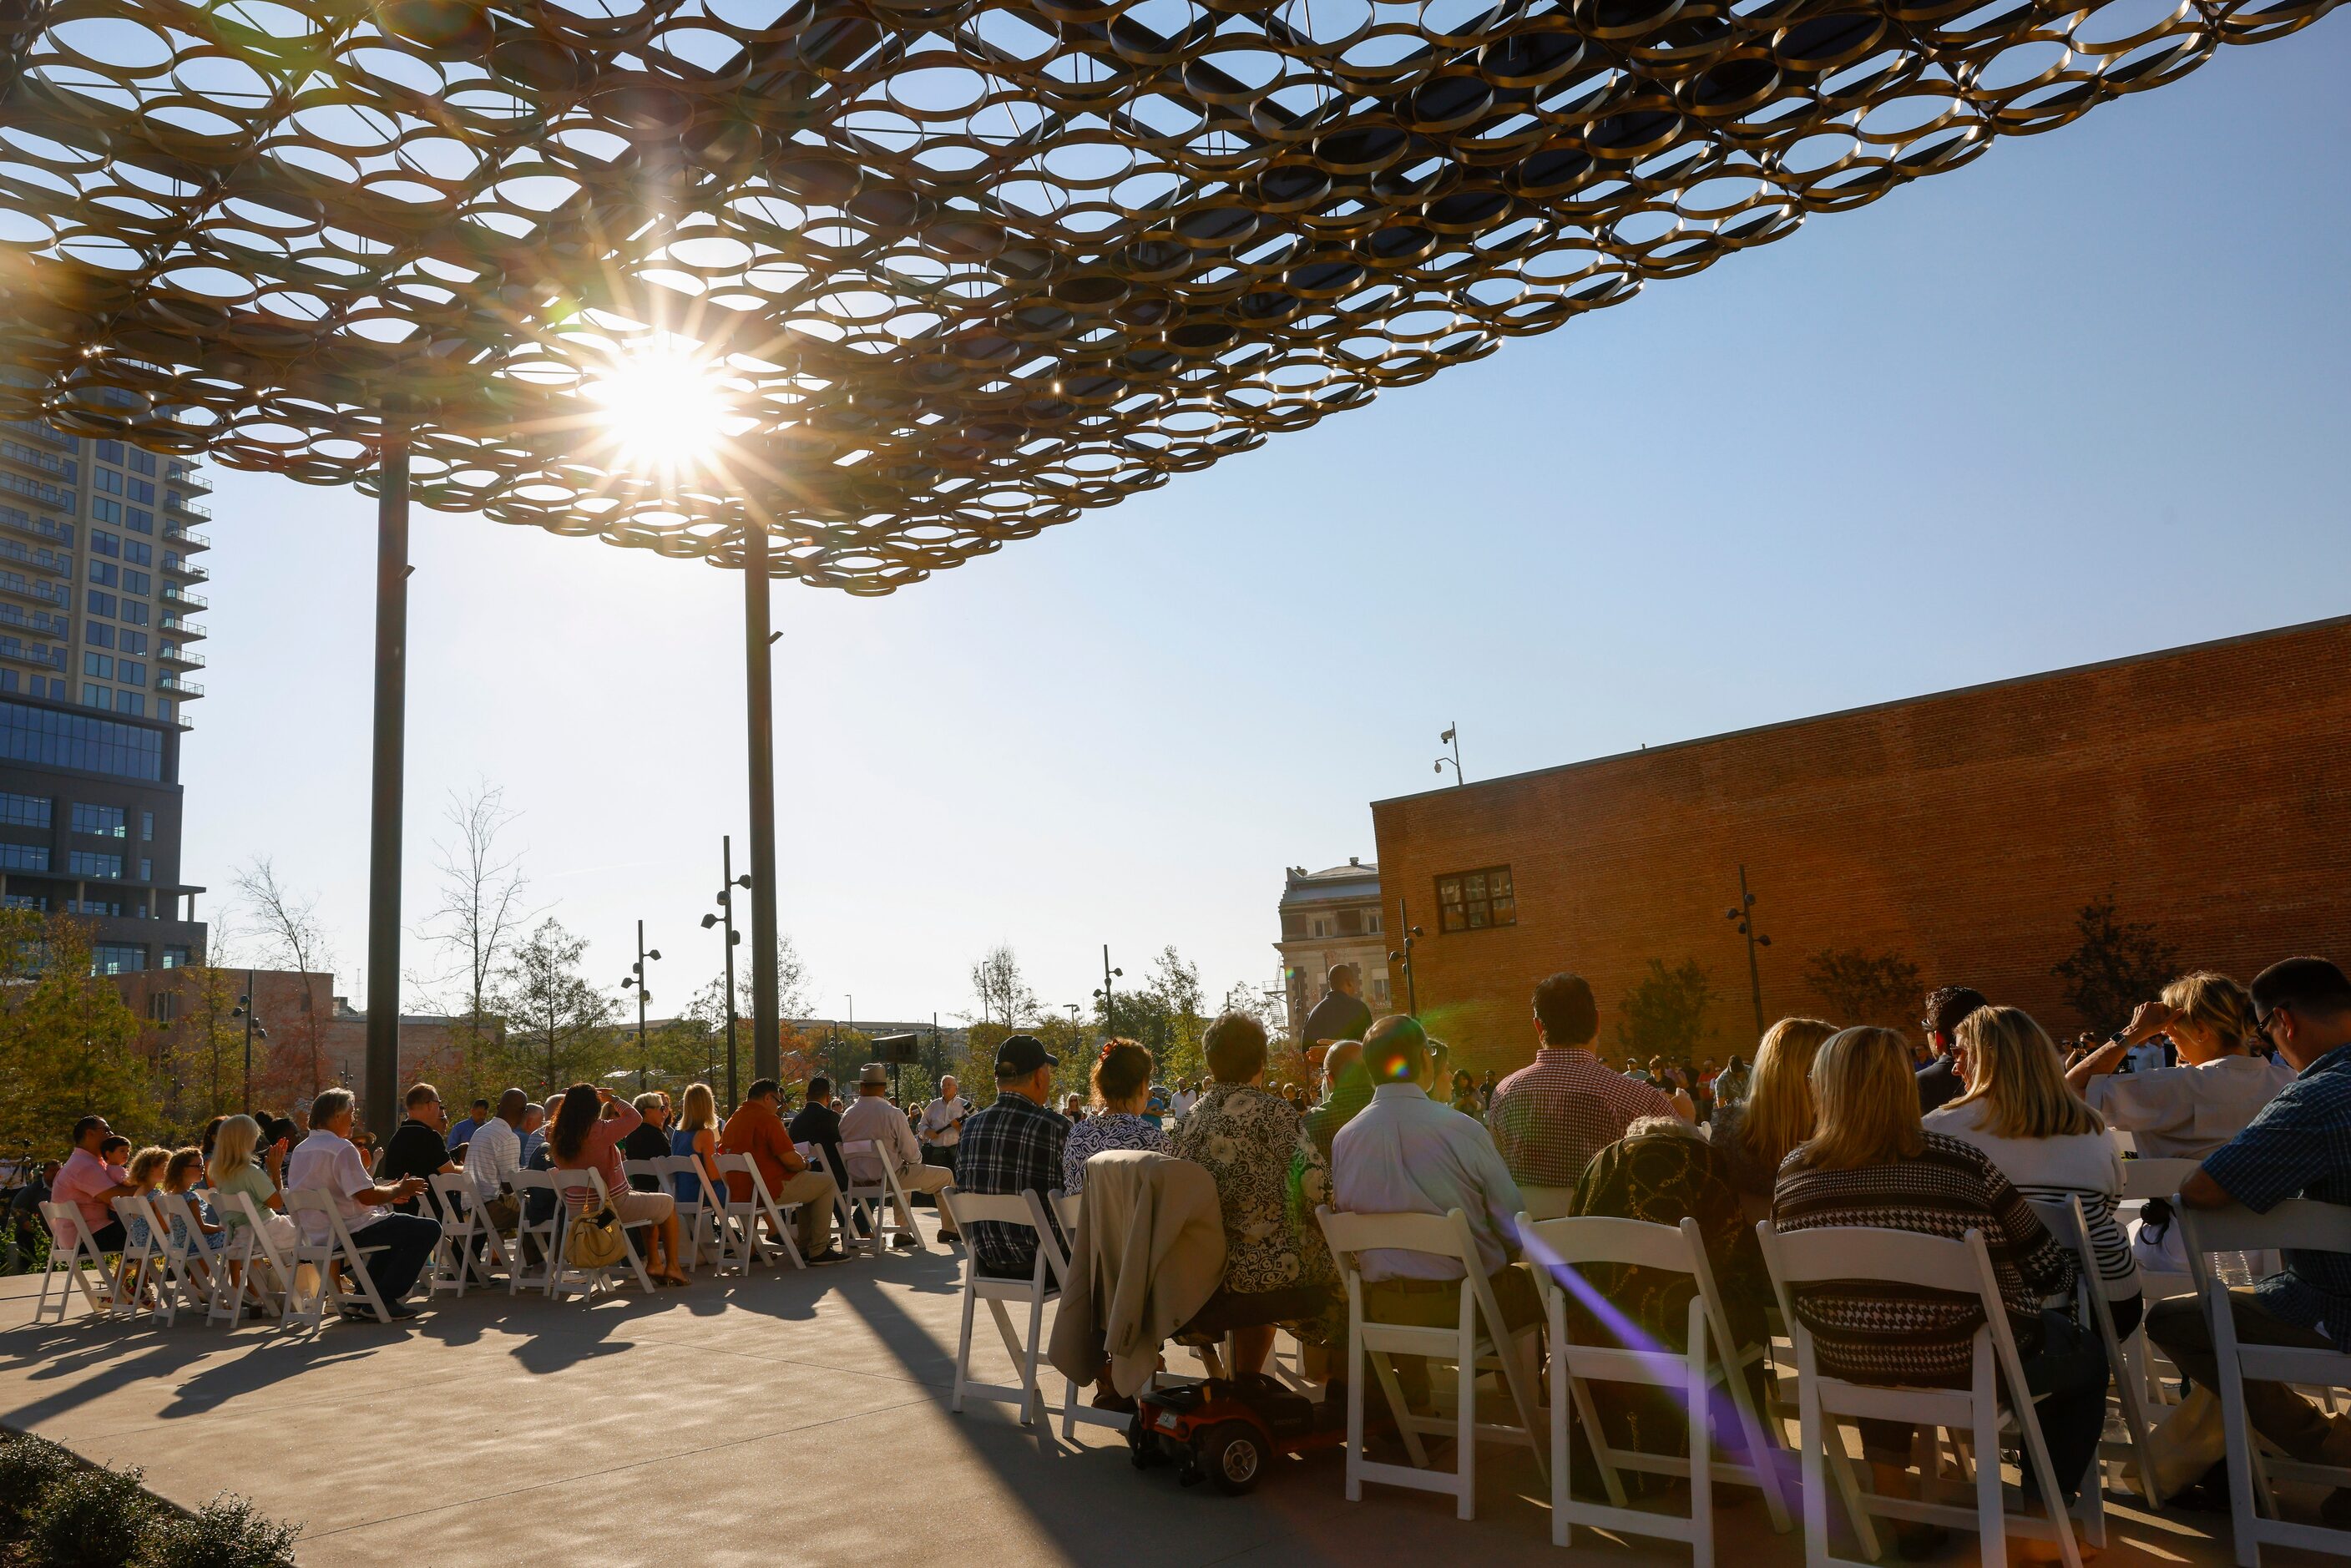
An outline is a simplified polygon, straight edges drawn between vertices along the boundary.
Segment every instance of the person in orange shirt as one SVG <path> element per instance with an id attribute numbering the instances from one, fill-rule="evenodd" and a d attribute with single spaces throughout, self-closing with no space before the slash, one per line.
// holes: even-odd
<path id="1" fill-rule="evenodd" d="M 779 1207 L 799 1204 L 796 1243 L 804 1260 L 811 1264 L 835 1261 L 845 1256 L 831 1244 L 831 1226 L 839 1188 L 832 1176 L 812 1170 L 798 1152 L 778 1111 L 779 1086 L 775 1080 L 762 1078 L 750 1084 L 745 1101 L 726 1121 L 720 1133 L 720 1146 L 726 1154 L 749 1155 L 769 1195 Z M 747 1175 L 736 1170 L 726 1176 L 733 1201 L 747 1202 L 753 1195 Z"/>

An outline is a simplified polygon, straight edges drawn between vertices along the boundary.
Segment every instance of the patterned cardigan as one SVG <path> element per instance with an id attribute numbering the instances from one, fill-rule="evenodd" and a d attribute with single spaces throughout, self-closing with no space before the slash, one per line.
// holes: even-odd
<path id="1" fill-rule="evenodd" d="M 2074 1289 L 2078 1261 L 2042 1225 L 2024 1199 L 1981 1151 L 1958 1139 L 1929 1132 L 1918 1157 L 1850 1169 L 1807 1169 L 1801 1147 L 1782 1165 L 1773 1197 L 1772 1222 L 1782 1233 L 1823 1227 L 1878 1227 L 1959 1239 L 1970 1228 L 1981 1230 L 2022 1354 L 2031 1355 L 2041 1346 L 2043 1301 Z M 1865 1290 L 1818 1285 L 1795 1293 L 1795 1312 L 1813 1335 L 1821 1372 L 1862 1383 L 1964 1387 L 1971 1375 L 1971 1340 L 1983 1317 L 1975 1298 L 1874 1282 Z"/>

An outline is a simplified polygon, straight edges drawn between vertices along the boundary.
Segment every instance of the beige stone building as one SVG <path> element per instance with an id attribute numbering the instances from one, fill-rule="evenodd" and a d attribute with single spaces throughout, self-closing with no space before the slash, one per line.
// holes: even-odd
<path id="1" fill-rule="evenodd" d="M 1388 947 L 1383 922 L 1378 866 L 1352 857 L 1346 864 L 1311 873 L 1301 867 L 1289 867 L 1279 909 L 1281 936 L 1276 945 L 1281 962 L 1290 1035 L 1298 1039 L 1308 1012 L 1325 993 L 1325 974 L 1336 963 L 1354 963 L 1362 970 L 1362 996 L 1375 1014 L 1389 1010 Z"/>

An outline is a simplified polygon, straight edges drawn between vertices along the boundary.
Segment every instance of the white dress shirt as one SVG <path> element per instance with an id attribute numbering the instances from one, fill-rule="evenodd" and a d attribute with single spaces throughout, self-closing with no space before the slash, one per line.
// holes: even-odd
<path id="1" fill-rule="evenodd" d="M 315 1129 L 289 1154 L 284 1180 L 287 1191 L 316 1189 L 331 1193 L 348 1231 L 356 1233 L 391 1212 L 387 1208 L 357 1203 L 351 1195 L 376 1186 L 354 1145 L 325 1128 Z M 300 1218 L 307 1239 L 313 1244 L 324 1244 L 329 1234 L 321 1218 L 306 1214 Z"/>
<path id="2" fill-rule="evenodd" d="M 509 1183 L 521 1168 L 521 1136 L 517 1129 L 495 1115 L 475 1129 L 468 1145 L 465 1171 L 480 1199 L 486 1203 L 502 1196 L 502 1185 Z"/>
<path id="3" fill-rule="evenodd" d="M 842 1144 L 870 1140 L 894 1155 L 893 1169 L 901 1173 L 922 1163 L 921 1150 L 904 1113 L 883 1094 L 861 1095 L 840 1114 L 840 1135 Z M 849 1154 L 844 1148 L 843 1158 L 851 1180 L 863 1185 L 881 1181 L 881 1166 L 871 1156 Z"/>
<path id="4" fill-rule="evenodd" d="M 1332 1155 L 1333 1208 L 1361 1213 L 1415 1212 L 1441 1215 L 1458 1207 L 1464 1212 L 1489 1276 L 1507 1266 L 1517 1249 L 1512 1226 L 1525 1202 L 1483 1124 L 1432 1100 L 1415 1083 L 1385 1083 L 1376 1087 L 1372 1102 L 1336 1135 Z M 1370 1249 L 1360 1256 L 1361 1273 L 1367 1283 L 1399 1278 L 1458 1280 L 1463 1271 L 1458 1260 L 1407 1249 Z"/>
<path id="5" fill-rule="evenodd" d="M 958 1094 L 953 1101 L 936 1097 L 925 1106 L 922 1117 L 923 1129 L 934 1147 L 953 1148 L 960 1143 L 960 1122 L 971 1113 L 972 1107 L 966 1098 Z"/>
<path id="6" fill-rule="evenodd" d="M 2137 1152 L 2142 1158 L 2202 1158 L 2238 1134 L 2295 1075 L 2280 1062 L 2246 1055 L 2228 1055 L 2197 1066 L 2185 1064 L 2122 1075 L 2103 1074 L 2090 1078 L 2085 1098 L 2112 1126 L 2132 1131 Z"/>

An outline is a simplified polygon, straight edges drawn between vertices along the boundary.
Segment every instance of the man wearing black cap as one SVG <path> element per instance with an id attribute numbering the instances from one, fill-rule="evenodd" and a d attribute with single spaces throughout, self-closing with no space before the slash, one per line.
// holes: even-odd
<path id="1" fill-rule="evenodd" d="M 996 1061 L 997 1100 L 965 1122 L 960 1143 L 956 1178 L 956 1188 L 980 1195 L 1014 1196 L 1032 1188 L 1041 1197 L 1061 1185 L 1063 1155 L 1071 1124 L 1050 1107 L 1053 1071 L 1060 1061 L 1032 1035 L 1016 1033 L 1000 1045 Z M 1025 1278 L 1032 1274 L 1036 1257 L 1036 1233 L 1029 1227 L 979 1221 L 967 1228 L 982 1272 L 998 1277 Z"/>

